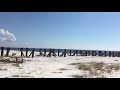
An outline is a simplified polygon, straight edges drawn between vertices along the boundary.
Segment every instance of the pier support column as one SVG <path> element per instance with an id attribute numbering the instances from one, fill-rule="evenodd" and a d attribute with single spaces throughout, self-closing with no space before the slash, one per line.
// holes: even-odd
<path id="1" fill-rule="evenodd" d="M 9 56 L 10 48 L 7 48 L 6 56 Z"/>
<path id="2" fill-rule="evenodd" d="M 118 52 L 118 57 L 120 57 L 120 52 Z"/>
<path id="3" fill-rule="evenodd" d="M 32 54 L 32 59 L 34 57 L 34 53 L 35 49 L 33 49 Z"/>
<path id="4" fill-rule="evenodd" d="M 51 49 L 49 49 L 49 55 L 48 53 L 47 57 L 51 57 Z"/>
<path id="5" fill-rule="evenodd" d="M 44 49 L 44 56 L 46 56 L 46 49 Z"/>
<path id="6" fill-rule="evenodd" d="M 111 57 L 111 52 L 109 50 L 109 57 Z"/>
<path id="7" fill-rule="evenodd" d="M 23 52 L 23 48 L 19 49 L 21 50 L 21 57 L 24 56 Z"/>
<path id="8" fill-rule="evenodd" d="M 76 56 L 78 56 L 78 50 L 76 50 Z"/>
<path id="9" fill-rule="evenodd" d="M 85 51 L 85 56 L 87 56 L 87 51 Z"/>
<path id="10" fill-rule="evenodd" d="M 66 57 L 66 48 L 64 51 L 64 57 Z"/>
<path id="11" fill-rule="evenodd" d="M 70 56 L 72 56 L 71 51 L 70 49 Z"/>
<path id="12" fill-rule="evenodd" d="M 55 52 L 55 49 L 52 50 L 53 56 L 57 57 L 55 56 L 57 56 Z"/>
<path id="13" fill-rule="evenodd" d="M 105 50 L 104 54 L 105 58 L 107 56 L 107 52 Z"/>
<path id="14" fill-rule="evenodd" d="M 26 48 L 26 58 L 28 55 L 28 48 Z"/>
<path id="15" fill-rule="evenodd" d="M 60 54 L 60 49 L 58 49 L 58 57 Z"/>
<path id="16" fill-rule="evenodd" d="M 96 56 L 94 54 L 94 51 L 92 51 L 92 56 Z"/>
<path id="17" fill-rule="evenodd" d="M 1 56 L 3 56 L 4 51 L 4 47 L 1 47 Z"/>
<path id="18" fill-rule="evenodd" d="M 99 56 L 102 56 L 102 51 L 99 51 Z"/>

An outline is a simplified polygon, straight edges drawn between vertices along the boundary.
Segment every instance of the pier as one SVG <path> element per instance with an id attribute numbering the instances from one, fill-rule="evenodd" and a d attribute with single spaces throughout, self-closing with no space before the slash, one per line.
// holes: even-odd
<path id="1" fill-rule="evenodd" d="M 21 53 L 21 57 L 26 57 L 30 58 L 28 57 L 33 57 L 35 56 L 35 52 L 39 52 L 39 56 L 49 57 L 53 56 L 55 57 L 59 57 L 74 56 L 93 56 L 108 57 L 120 57 L 120 51 L 109 51 L 95 50 L 80 50 L 66 49 L 59 49 L 45 48 L 15 48 L 11 47 L 13 48 L 9 47 L 0 47 L 1 52 L 0 52 L 1 54 L 0 55 L 3 56 L 9 56 L 10 51 L 12 50 L 16 50 L 20 52 Z M 28 54 L 28 52 L 29 51 L 32 53 Z M 6 50 L 6 52 L 3 51 Z"/>

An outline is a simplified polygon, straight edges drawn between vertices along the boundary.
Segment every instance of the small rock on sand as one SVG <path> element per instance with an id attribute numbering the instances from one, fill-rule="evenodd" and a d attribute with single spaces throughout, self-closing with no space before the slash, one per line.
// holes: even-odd
<path id="1" fill-rule="evenodd" d="M 119 60 L 115 60 L 113 61 L 117 61 Z"/>

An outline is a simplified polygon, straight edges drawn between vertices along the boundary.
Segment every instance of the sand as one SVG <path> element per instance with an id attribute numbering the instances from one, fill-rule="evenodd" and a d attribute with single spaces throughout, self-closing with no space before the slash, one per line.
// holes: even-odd
<path id="1" fill-rule="evenodd" d="M 48 57 L 36 56 L 33 58 L 24 58 L 24 63 L 17 64 L 13 63 L 8 63 L 0 62 L 0 78 L 75 78 L 72 76 L 77 75 L 82 75 L 86 73 L 87 72 L 78 69 L 76 65 L 70 65 L 71 63 L 92 62 L 101 62 L 101 61 L 105 63 L 116 63 L 114 64 L 120 63 L 120 57 L 107 57 L 85 56 L 75 56 L 59 57 Z M 105 74 L 103 75 L 107 78 L 120 78 L 120 70 L 116 71 L 112 71 L 112 73 L 110 74 Z M 12 50 L 10 53 L 11 56 L 13 54 L 11 53 L 16 53 L 18 57 L 19 55 L 20 57 L 20 52 L 14 51 Z M 35 55 L 37 55 L 40 53 L 36 52 Z"/>

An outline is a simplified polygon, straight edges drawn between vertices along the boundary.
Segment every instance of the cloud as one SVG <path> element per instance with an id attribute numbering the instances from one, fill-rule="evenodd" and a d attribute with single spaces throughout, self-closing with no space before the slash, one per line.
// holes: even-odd
<path id="1" fill-rule="evenodd" d="M 11 33 L 7 31 L 3 30 L 5 29 L 0 29 L 0 43 L 9 42 L 15 42 L 16 41 L 16 37 Z"/>

